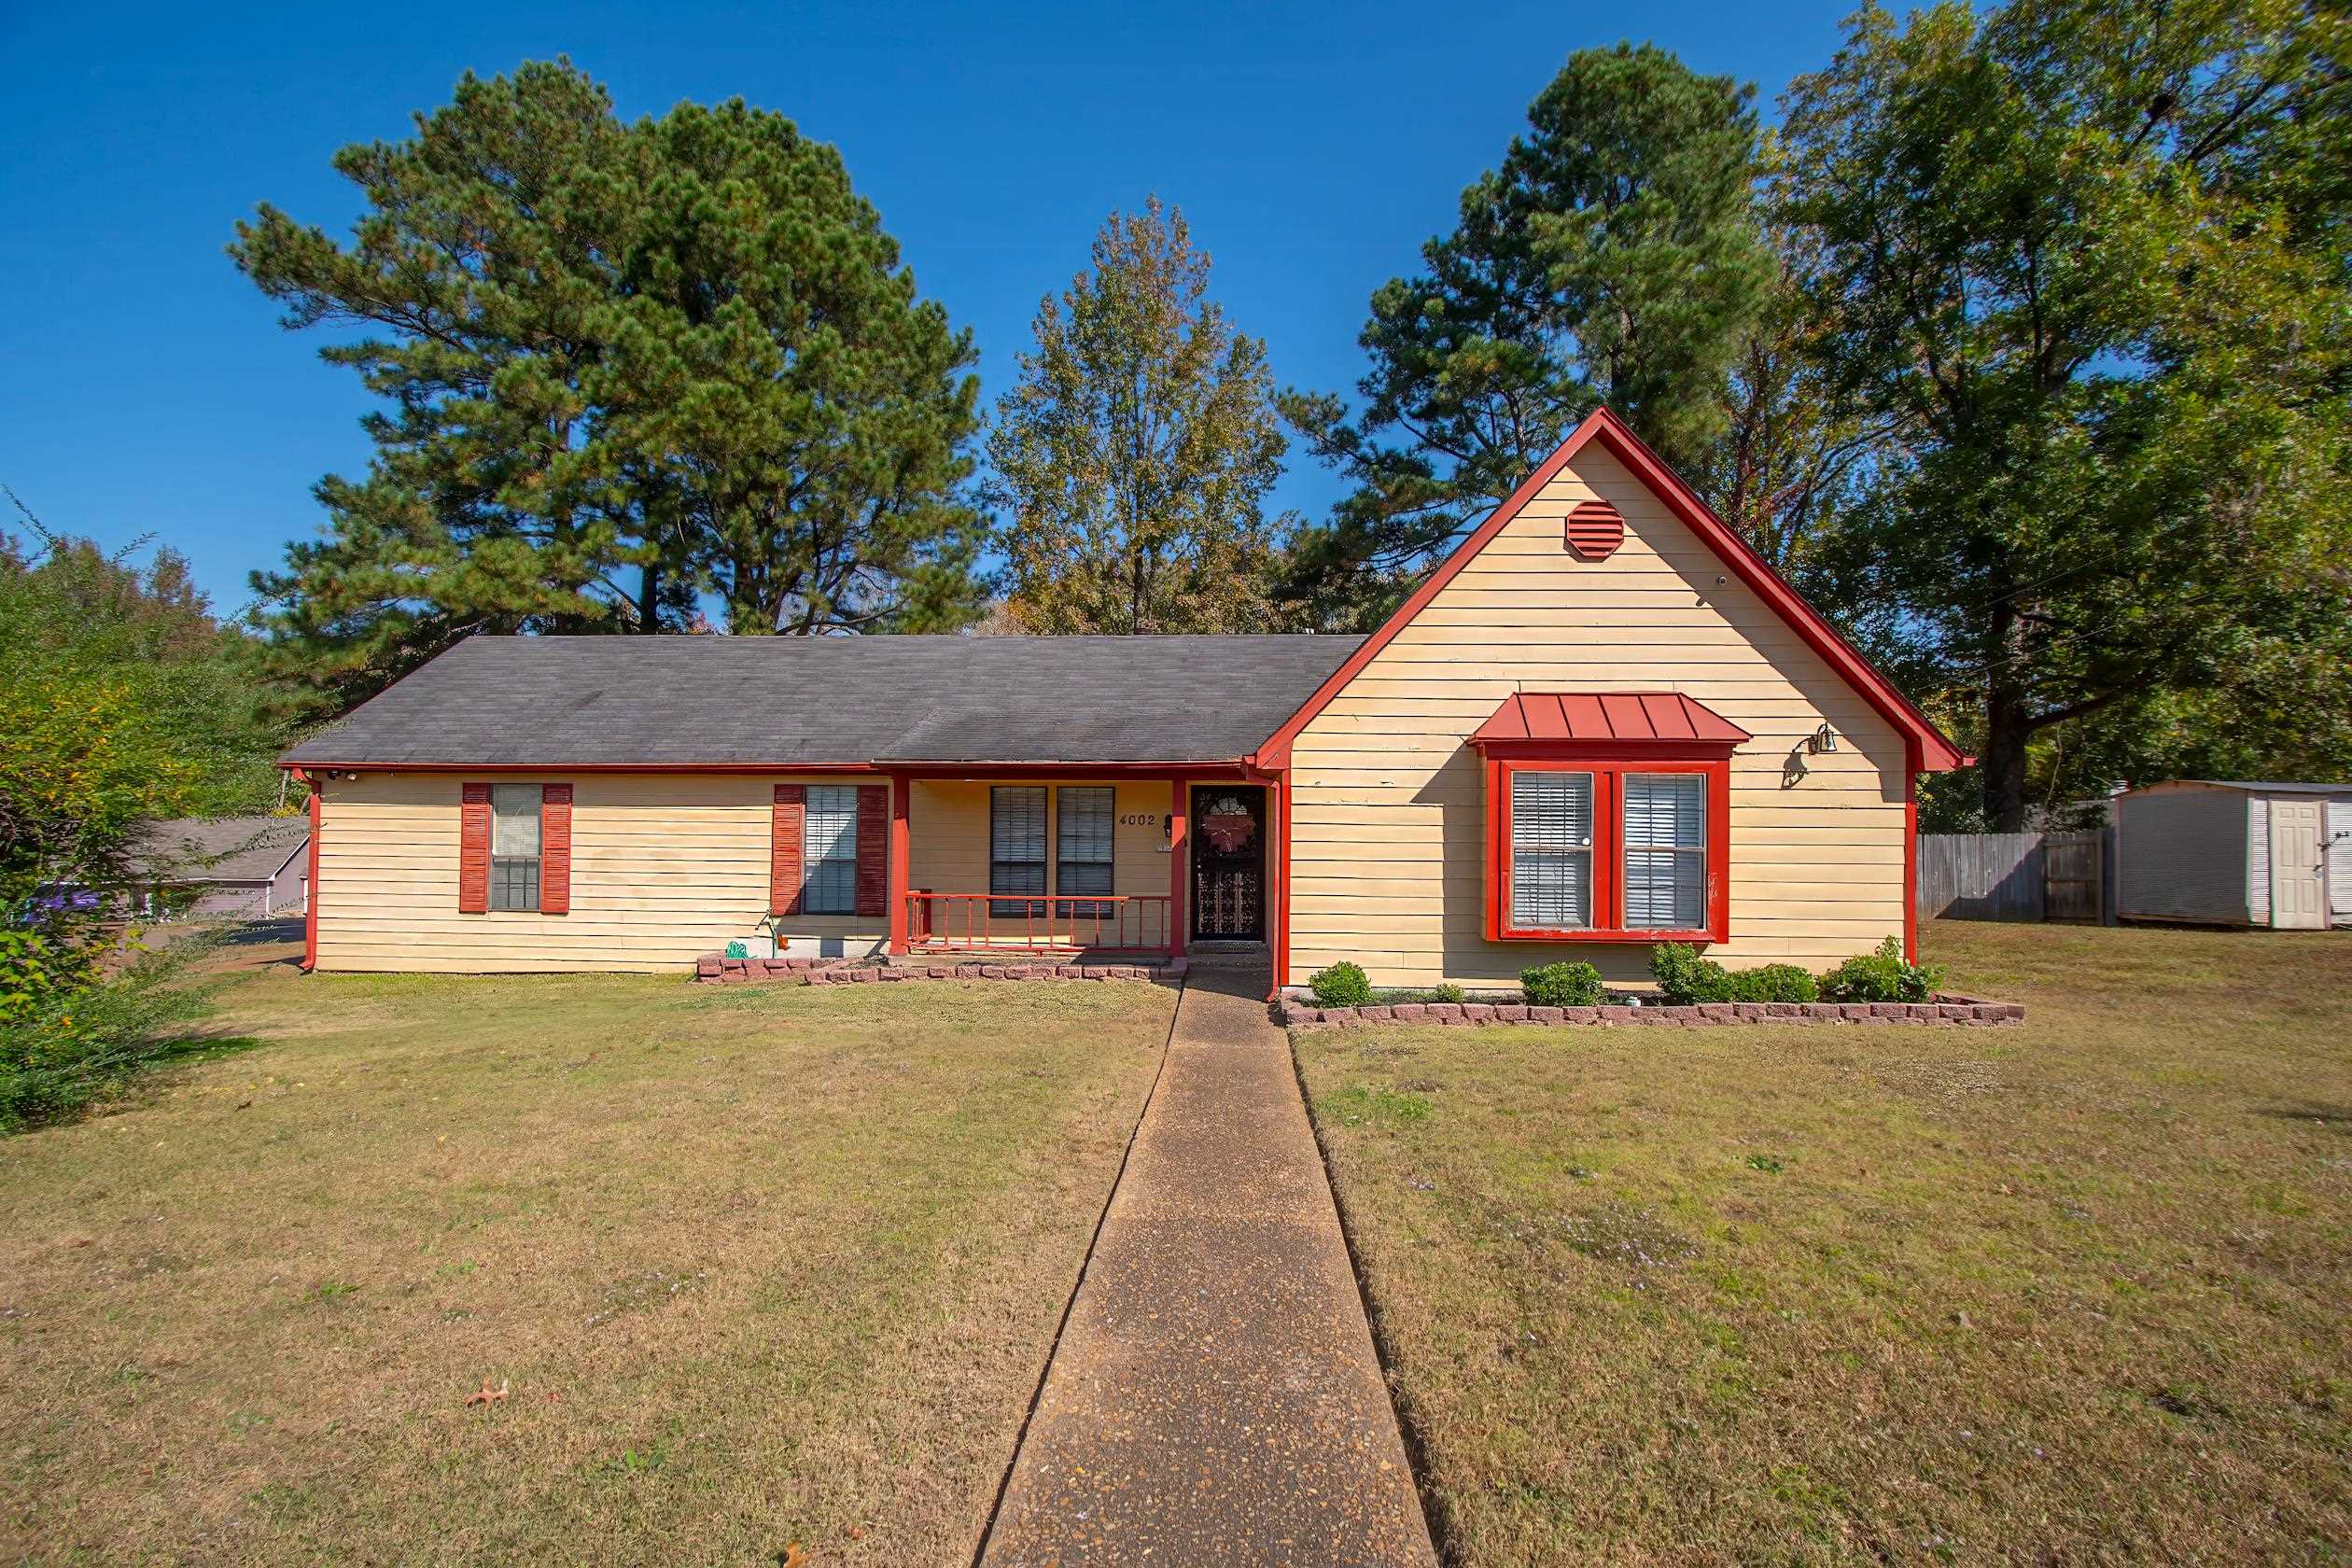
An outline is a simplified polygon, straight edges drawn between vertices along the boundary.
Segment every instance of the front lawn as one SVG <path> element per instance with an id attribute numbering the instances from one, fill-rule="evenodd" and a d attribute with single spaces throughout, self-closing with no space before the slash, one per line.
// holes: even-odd
<path id="1" fill-rule="evenodd" d="M 258 1046 L 148 1080 L 114 1113 L 0 1141 L 0 1560 L 47 1561 L 772 1562 L 795 1540 L 820 1564 L 967 1562 L 1167 1032 L 1174 994 L 1137 985 L 700 988 L 665 978 L 294 977 L 278 970 L 236 978 L 217 1027 Z M 465 1404 L 484 1383 L 505 1398 Z"/>
<path id="2" fill-rule="evenodd" d="M 1297 1036 L 1303 1072 L 1451 1563 L 2343 1561 L 2352 1509 L 2352 937 L 1935 923 L 1923 945 L 1962 991 L 2028 1003 L 2027 1023 L 2001 1030 L 1874 1028 L 1351 1029 Z"/>

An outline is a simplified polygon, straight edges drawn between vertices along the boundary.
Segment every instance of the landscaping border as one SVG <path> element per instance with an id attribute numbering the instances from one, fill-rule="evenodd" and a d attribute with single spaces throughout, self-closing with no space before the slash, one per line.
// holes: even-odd
<path id="1" fill-rule="evenodd" d="M 792 958 L 736 959 L 710 953 L 697 959 L 693 982 L 704 984 L 780 983 L 804 986 L 940 980 L 1034 981 L 1047 980 L 1125 981 L 1174 984 L 1184 980 L 1189 961 L 1181 958 L 1164 964 L 1006 963 L 962 960 L 944 964 L 881 963 L 864 959 Z"/>
<path id="2" fill-rule="evenodd" d="M 1404 1024 L 1459 1026 L 1499 1024 L 1580 1026 L 1855 1025 L 2001 1027 L 2023 1022 L 2023 1004 L 1945 995 L 1928 1002 L 1717 1002 L 1689 1005 L 1551 1007 L 1515 1003 L 1407 1003 L 1325 1008 L 1287 1001 L 1278 1004 L 1278 1021 L 1292 1029 L 1307 1029 Z"/>

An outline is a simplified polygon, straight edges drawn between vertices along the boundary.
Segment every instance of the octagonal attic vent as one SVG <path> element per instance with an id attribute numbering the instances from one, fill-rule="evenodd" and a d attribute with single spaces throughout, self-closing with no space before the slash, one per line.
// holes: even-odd
<path id="1" fill-rule="evenodd" d="M 1624 535 L 1624 521 L 1617 510 L 1605 500 L 1592 499 L 1577 503 L 1571 511 L 1565 525 L 1565 543 L 1568 550 L 1584 561 L 1599 561 L 1612 554 L 1621 545 Z"/>

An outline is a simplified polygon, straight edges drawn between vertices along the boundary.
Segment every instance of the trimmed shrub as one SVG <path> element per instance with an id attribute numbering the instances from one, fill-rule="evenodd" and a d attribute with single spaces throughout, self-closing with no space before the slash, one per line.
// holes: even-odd
<path id="1" fill-rule="evenodd" d="M 1446 981 L 1435 987 L 1431 993 L 1432 1001 L 1441 1003 L 1461 1003 L 1466 1000 L 1466 994 L 1462 987 Z"/>
<path id="2" fill-rule="evenodd" d="M 1361 1006 L 1372 1001 L 1372 988 L 1365 971 L 1354 962 L 1343 960 L 1315 973 L 1309 979 L 1309 988 L 1319 1005 L 1329 1007 Z"/>
<path id="3" fill-rule="evenodd" d="M 1730 973 L 1731 1000 L 1738 1001 L 1772 1002 L 1805 1002 L 1818 1000 L 1818 989 L 1813 976 L 1799 966 L 1789 964 L 1772 964 Z"/>
<path id="4" fill-rule="evenodd" d="M 206 988 L 177 983 L 203 943 L 192 937 L 160 954 L 146 955 L 119 977 L 73 988 L 51 988 L 0 1017 L 0 1132 L 65 1116 L 115 1091 L 130 1075 L 179 1056 L 228 1047 L 231 1043 L 193 1037 L 189 1026 L 210 1010 Z"/>
<path id="5" fill-rule="evenodd" d="M 1870 954 L 1852 958 L 1822 976 L 1818 987 L 1822 997 L 1836 1001 L 1925 1001 L 1943 983 L 1944 972 L 1940 966 L 1911 964 L 1902 959 L 1899 940 L 1890 935 Z"/>
<path id="6" fill-rule="evenodd" d="M 1540 1006 L 1595 1006 L 1604 1001 L 1603 984 L 1599 971 L 1589 962 L 1562 961 L 1521 971 L 1521 983 L 1527 1004 Z"/>
<path id="7" fill-rule="evenodd" d="M 1664 1001 L 1671 1006 L 1734 1001 L 1732 977 L 1722 965 L 1701 955 L 1694 947 L 1681 944 L 1663 944 L 1652 947 L 1651 969 Z"/>

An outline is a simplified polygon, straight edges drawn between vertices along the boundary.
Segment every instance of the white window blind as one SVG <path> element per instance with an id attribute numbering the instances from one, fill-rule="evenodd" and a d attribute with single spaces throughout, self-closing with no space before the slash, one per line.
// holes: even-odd
<path id="1" fill-rule="evenodd" d="M 854 914 L 856 910 L 857 792 L 854 787 L 810 786 L 806 791 L 804 821 L 805 851 L 803 909 L 807 914 Z"/>
<path id="2" fill-rule="evenodd" d="M 494 784 L 492 791 L 490 909 L 537 912 L 540 905 L 539 884 L 543 786 L 535 784 Z"/>
<path id="3" fill-rule="evenodd" d="M 995 786 L 990 791 L 990 893 L 1043 895 L 1046 890 L 1047 793 L 1045 786 Z M 1043 916 L 1043 906 L 1030 903 L 1000 900 L 990 904 L 991 915 L 1016 917 L 1028 910 Z"/>
<path id="4" fill-rule="evenodd" d="M 1705 925 L 1705 777 L 1700 774 L 1627 775 L 1624 778 L 1624 921 L 1629 930 L 1696 930 Z"/>
<path id="5" fill-rule="evenodd" d="M 1589 774 L 1519 770 L 1511 774 L 1511 925 L 1527 930 L 1574 930 L 1591 925 L 1593 777 Z"/>
<path id="6" fill-rule="evenodd" d="M 1062 787 L 1057 790 L 1056 892 L 1062 894 L 1110 894 L 1113 889 L 1114 789 L 1108 787 Z M 1078 919 L 1111 915 L 1112 905 L 1088 903 L 1071 906 L 1062 911 Z"/>

